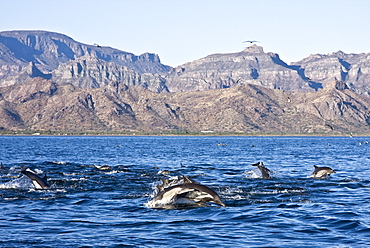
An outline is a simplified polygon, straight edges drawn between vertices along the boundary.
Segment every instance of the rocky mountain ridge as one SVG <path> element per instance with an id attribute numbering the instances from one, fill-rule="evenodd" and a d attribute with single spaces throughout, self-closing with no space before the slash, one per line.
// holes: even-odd
<path id="1" fill-rule="evenodd" d="M 199 133 L 203 131 L 219 133 L 262 134 L 315 134 L 348 135 L 352 132 L 362 134 L 370 134 L 370 98 L 351 91 L 341 82 L 329 82 L 324 89 L 317 92 L 299 92 L 285 91 L 249 84 L 241 85 L 225 89 L 197 92 L 155 93 L 139 86 L 128 86 L 117 83 L 112 83 L 100 88 L 90 89 L 84 89 L 69 84 L 59 85 L 52 81 L 38 78 L 16 85 L 0 88 L 0 130 L 23 130 L 73 132 L 87 132 L 91 131 L 106 132 L 145 132 L 160 133 L 164 132 L 181 133 Z"/>
<path id="2" fill-rule="evenodd" d="M 238 53 L 222 54 L 215 54 L 172 68 L 161 64 L 158 55 L 146 54 L 138 56 L 111 48 L 84 44 L 77 42 L 65 35 L 42 31 L 10 31 L 0 33 L 0 130 L 38 130 L 62 132 L 74 131 L 79 132 L 89 131 L 108 132 L 145 132 L 160 133 L 164 132 L 187 133 L 211 132 L 224 133 L 257 134 L 265 133 L 272 134 L 327 134 L 340 135 L 352 133 L 370 134 L 370 77 L 370 54 L 347 54 L 340 51 L 335 53 L 323 55 L 319 54 L 312 55 L 298 62 L 287 65 L 276 53 L 264 52 L 262 47 L 253 45 Z"/>
<path id="3" fill-rule="evenodd" d="M 327 55 L 318 54 L 312 55 L 300 61 L 288 65 L 280 59 L 279 55 L 271 52 L 265 53 L 262 47 L 253 45 L 238 53 L 220 54 L 214 54 L 173 68 L 161 64 L 158 55 L 147 53 L 139 56 L 112 48 L 95 45 L 88 45 L 75 41 L 66 35 L 44 31 L 7 31 L 0 33 L 0 87 L 19 83 L 39 76 L 59 83 L 68 82 L 83 88 L 94 88 L 104 86 L 111 82 L 118 82 L 130 85 L 139 85 L 154 92 L 200 91 L 204 90 L 227 88 L 243 84 L 253 84 L 275 89 L 294 91 L 316 91 L 322 89 L 326 83 L 335 80 L 345 82 L 351 91 L 370 96 L 370 54 L 347 54 L 341 51 Z"/>
<path id="4" fill-rule="evenodd" d="M 290 68 L 286 63 L 281 60 L 277 54 L 264 52 L 262 47 L 256 45 L 252 45 L 241 52 L 229 54 L 218 54 L 210 55 L 206 57 L 183 65 L 171 70 L 167 78 L 167 86 L 170 92 L 215 89 L 228 88 L 236 85 L 247 84 L 254 84 L 274 89 L 278 89 L 298 91 L 313 91 L 314 89 L 310 87 L 309 82 L 300 75 L 297 71 Z"/>
<path id="5" fill-rule="evenodd" d="M 156 74 L 165 73 L 171 69 L 171 67 L 161 64 L 158 55 L 147 53 L 137 56 L 133 54 L 109 47 L 97 45 L 89 45 L 78 42 L 65 35 L 57 33 L 44 31 L 6 31 L 0 33 L 0 87 L 19 82 L 8 78 L 17 78 L 19 74 L 23 73 L 23 69 L 31 63 L 44 74 L 50 74 L 60 66 L 65 63 L 69 63 L 82 57 L 90 57 L 121 67 L 127 67 L 127 69 L 137 73 L 149 73 Z M 35 76 L 30 75 L 29 80 Z M 43 77 L 49 79 L 51 76 Z"/>
<path id="6" fill-rule="evenodd" d="M 334 79 L 345 82 L 349 87 L 349 88 L 355 92 L 369 96 L 370 94 L 370 53 L 352 54 L 347 54 L 341 51 L 329 54 L 314 54 L 298 62 L 292 63 L 292 67 L 297 66 L 309 80 L 318 84 L 324 85 Z"/>

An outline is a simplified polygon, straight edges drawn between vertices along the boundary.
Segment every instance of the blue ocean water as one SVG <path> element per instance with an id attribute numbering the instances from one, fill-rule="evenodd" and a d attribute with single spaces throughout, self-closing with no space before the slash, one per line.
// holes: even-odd
<path id="1" fill-rule="evenodd" d="M 134 136 L 112 137 L 47 137 L 41 136 L 21 137 L 1 136 L 0 141 L 0 160 L 5 168 L 0 170 L 0 247 L 217 247 L 367 247 L 370 243 L 370 145 L 367 137 L 185 137 L 138 137 Z M 159 184 L 160 177 L 186 175 L 216 191 L 227 207 L 212 206 L 195 208 L 167 209 L 151 209 L 145 205 L 153 196 L 155 185 Z M 51 190 L 35 190 L 30 180 L 18 172 L 24 165 L 41 174 L 46 173 L 51 186 Z M 250 178 L 248 173 L 254 169 L 250 164 L 263 161 L 265 166 L 274 172 L 273 179 Z M 313 165 L 328 166 L 338 172 L 327 179 L 313 179 L 308 177 L 313 171 Z M 108 165 L 111 169 L 101 170 L 101 165 Z M 170 175 L 163 175 L 163 171 L 168 171 Z"/>

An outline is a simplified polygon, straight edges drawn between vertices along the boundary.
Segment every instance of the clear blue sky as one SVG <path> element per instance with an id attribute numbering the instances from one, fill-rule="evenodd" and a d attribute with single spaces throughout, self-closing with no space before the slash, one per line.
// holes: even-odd
<path id="1" fill-rule="evenodd" d="M 62 33 L 80 42 L 91 44 L 97 43 L 104 46 L 109 46 L 138 55 L 148 51 L 160 55 L 162 63 L 172 66 L 176 66 L 216 53 L 228 53 L 242 51 L 247 44 L 241 43 L 246 40 L 258 40 L 266 52 L 278 53 L 283 60 L 288 63 L 300 60 L 311 54 L 320 53 L 325 54 L 341 50 L 347 53 L 370 53 L 370 1 L 365 0 L 212 0 L 50 0 L 0 0 L 1 11 L 0 20 L 0 31 L 13 30 L 44 30 Z"/>

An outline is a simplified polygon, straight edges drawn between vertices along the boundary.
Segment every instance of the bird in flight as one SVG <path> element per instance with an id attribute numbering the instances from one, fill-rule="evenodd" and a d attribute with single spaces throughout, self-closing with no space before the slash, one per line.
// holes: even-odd
<path id="1" fill-rule="evenodd" d="M 334 127 L 329 124 L 325 123 L 325 126 L 329 127 L 331 130 L 334 130 Z"/>
<path id="2" fill-rule="evenodd" d="M 260 41 L 252 40 L 248 40 L 243 42 L 244 43 L 252 43 L 250 44 L 255 43 Z"/>

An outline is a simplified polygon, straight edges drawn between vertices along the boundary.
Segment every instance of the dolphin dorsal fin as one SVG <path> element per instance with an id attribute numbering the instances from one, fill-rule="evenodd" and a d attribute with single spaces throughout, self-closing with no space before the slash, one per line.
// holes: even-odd
<path id="1" fill-rule="evenodd" d="M 313 165 L 316 170 L 318 167 L 319 166 Z"/>
<path id="2" fill-rule="evenodd" d="M 157 188 L 159 192 L 163 190 L 163 186 L 161 185 L 157 185 L 156 188 Z"/>
<path id="3" fill-rule="evenodd" d="M 162 191 L 164 189 L 165 185 L 165 179 L 161 179 L 163 178 L 160 179 L 162 183 L 160 185 L 156 185 L 156 188 L 159 190 L 157 191 Z"/>
<path id="4" fill-rule="evenodd" d="M 263 162 L 258 162 L 254 164 L 250 164 L 253 166 L 258 166 L 256 167 L 260 166 L 264 167 L 264 166 Z"/>
<path id="5" fill-rule="evenodd" d="M 168 186 L 169 182 L 169 181 L 170 180 L 166 179 L 161 178 L 162 184 L 160 185 L 164 187 Z"/>
<path id="6" fill-rule="evenodd" d="M 195 181 L 191 179 L 184 175 L 181 177 L 183 177 L 184 183 L 197 183 Z"/>
<path id="7" fill-rule="evenodd" d="M 160 178 L 161 182 L 162 182 L 161 184 L 156 186 L 156 188 L 159 190 L 157 191 L 161 191 L 168 186 L 168 179 L 166 179 Z"/>

